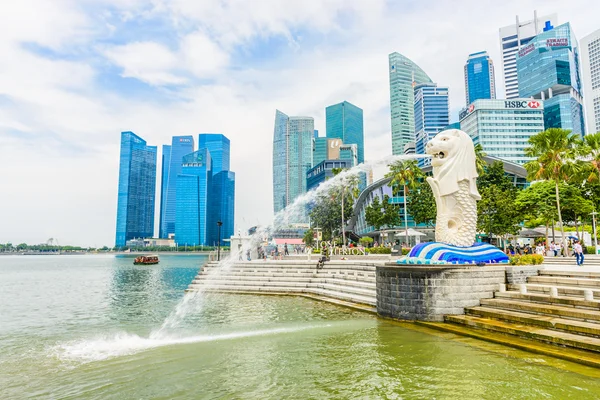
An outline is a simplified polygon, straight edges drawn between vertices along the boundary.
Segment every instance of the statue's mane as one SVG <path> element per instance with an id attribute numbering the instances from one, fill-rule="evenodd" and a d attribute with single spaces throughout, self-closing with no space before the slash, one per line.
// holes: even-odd
<path id="1" fill-rule="evenodd" d="M 434 177 L 438 181 L 440 193 L 442 196 L 451 194 L 459 190 L 459 182 L 463 180 L 468 180 L 470 185 L 470 193 L 477 201 L 481 198 L 476 185 L 476 179 L 478 176 L 476 166 L 476 159 L 474 145 L 471 138 L 465 132 L 456 129 L 452 129 L 444 132 L 460 139 L 452 141 L 456 146 L 453 153 L 442 166 L 432 168 Z"/>

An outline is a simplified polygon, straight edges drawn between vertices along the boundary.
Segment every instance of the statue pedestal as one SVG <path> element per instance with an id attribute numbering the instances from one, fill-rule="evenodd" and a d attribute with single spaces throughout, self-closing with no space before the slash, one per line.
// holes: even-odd
<path id="1" fill-rule="evenodd" d="M 490 264 L 507 263 L 510 257 L 496 247 L 486 243 L 476 243 L 469 247 L 458 247 L 438 242 L 420 243 L 413 248 L 408 256 L 397 260 L 397 264 L 421 264 L 436 265 L 459 264 Z"/>

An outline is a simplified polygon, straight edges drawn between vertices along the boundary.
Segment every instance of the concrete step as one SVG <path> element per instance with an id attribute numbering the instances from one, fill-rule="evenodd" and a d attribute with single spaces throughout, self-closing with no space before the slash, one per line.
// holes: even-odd
<path id="1" fill-rule="evenodd" d="M 600 310 L 600 301 L 596 300 L 588 301 L 584 300 L 580 297 L 572 297 L 568 296 L 552 297 L 550 295 L 542 293 L 533 293 L 521 294 L 520 292 L 512 291 L 505 292 L 495 292 L 495 298 L 500 298 L 518 300 L 524 300 L 537 303 L 562 305 L 574 307 L 578 307 L 595 310 Z"/>
<path id="2" fill-rule="evenodd" d="M 481 306 L 507 310 L 517 311 L 541 315 L 554 316 L 565 318 L 575 319 L 584 321 L 600 323 L 600 310 L 595 311 L 588 309 L 577 308 L 570 306 L 566 306 L 547 304 L 543 304 L 532 302 L 528 300 L 515 300 L 496 298 L 491 299 L 480 299 Z"/>
<path id="3" fill-rule="evenodd" d="M 584 350 L 570 349 L 565 352 L 563 347 L 538 341 L 486 330 L 473 329 L 465 325 L 460 325 L 452 323 L 442 323 L 415 321 L 416 324 L 446 332 L 499 344 L 538 354 L 541 354 L 590 366 L 600 368 L 600 355 L 596 353 Z"/>
<path id="4" fill-rule="evenodd" d="M 600 339 L 592 337 L 548 329 L 543 327 L 526 325 L 519 324 L 469 315 L 450 315 L 445 317 L 445 321 L 452 323 L 468 326 L 472 328 L 514 335 L 518 337 L 522 337 L 565 346 L 592 351 L 600 353 Z"/>
<path id="5" fill-rule="evenodd" d="M 538 274 L 541 276 L 549 276 L 564 277 L 587 278 L 596 279 L 600 279 L 600 272 L 596 272 L 580 270 L 581 271 L 559 271 L 540 269 Z"/>
<path id="6" fill-rule="evenodd" d="M 293 279 L 314 278 L 329 278 L 342 279 L 350 281 L 369 282 L 375 283 L 376 279 L 375 277 L 345 273 L 333 273 L 325 271 L 312 271 L 305 273 L 291 273 L 293 272 L 280 273 L 265 271 L 247 271 L 243 272 L 231 271 L 224 271 L 217 273 L 201 273 L 196 276 L 196 279 L 202 279 L 202 277 L 211 277 L 230 276 L 247 277 L 252 276 L 252 277 Z"/>
<path id="7" fill-rule="evenodd" d="M 572 277 L 556 276 L 544 275 L 542 276 L 531 276 L 527 278 L 527 283 L 538 284 L 542 284 L 556 286 L 576 286 L 590 288 L 600 288 L 600 279 L 594 279 L 586 277 Z"/>
<path id="8" fill-rule="evenodd" d="M 317 288 L 313 288 L 287 287 L 283 286 L 279 287 L 257 286 L 246 286 L 241 291 L 239 287 L 222 285 L 214 285 L 208 286 L 191 284 L 187 291 L 203 290 L 211 292 L 220 292 L 243 293 L 251 294 L 270 293 L 280 294 L 297 293 L 313 294 L 341 300 L 359 304 L 365 304 L 371 306 L 376 306 L 375 296 L 366 296 L 346 293 L 342 293 L 330 290 Z"/>
<path id="9" fill-rule="evenodd" d="M 527 291 L 539 293 L 549 293 L 552 286 L 557 288 L 558 295 L 572 296 L 576 297 L 577 296 L 583 297 L 584 293 L 584 290 L 592 290 L 595 298 L 600 300 L 600 288 L 586 287 L 580 287 L 562 286 L 554 285 L 536 284 L 532 284 L 526 283 Z M 519 290 L 520 285 L 511 284 L 506 286 L 510 290 Z"/>
<path id="10" fill-rule="evenodd" d="M 191 282 L 199 284 L 205 282 L 209 283 L 214 282 L 229 282 L 233 283 L 242 281 L 255 282 L 283 282 L 306 283 L 308 284 L 313 283 L 327 284 L 326 283 L 342 285 L 353 287 L 375 290 L 376 286 L 374 281 L 370 282 L 366 282 L 336 277 L 337 278 L 327 277 L 293 277 L 269 277 L 257 276 L 229 275 L 209 276 L 201 275 Z"/>
<path id="11" fill-rule="evenodd" d="M 591 322 L 580 321 L 552 316 L 534 314 L 494 308 L 483 306 L 470 307 L 465 309 L 466 314 L 484 318 L 512 322 L 516 324 L 520 324 L 536 326 L 546 328 L 552 330 L 558 330 L 571 333 L 590 336 L 600 338 L 600 324 Z"/>
<path id="12" fill-rule="evenodd" d="M 283 281 L 277 282 L 260 280 L 262 281 L 253 281 L 242 280 L 238 281 L 201 281 L 201 283 L 194 283 L 192 284 L 207 287 L 224 286 L 231 287 L 235 287 L 239 290 L 243 290 L 248 287 L 261 287 L 284 288 L 288 287 L 310 289 L 314 288 L 323 289 L 344 293 L 356 294 L 362 296 L 371 296 L 375 297 L 376 293 L 375 287 L 365 288 L 358 288 L 342 284 L 303 282 L 297 282 Z"/>

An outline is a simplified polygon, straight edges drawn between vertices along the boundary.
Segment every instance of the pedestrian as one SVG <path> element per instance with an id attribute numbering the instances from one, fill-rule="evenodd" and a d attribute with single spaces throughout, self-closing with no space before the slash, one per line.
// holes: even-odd
<path id="1" fill-rule="evenodd" d="M 285 243 L 284 246 L 284 255 L 286 256 L 290 255 L 289 254 L 287 243 Z"/>
<path id="2" fill-rule="evenodd" d="M 574 240 L 573 249 L 574 252 L 576 257 L 576 261 L 578 266 L 582 266 L 584 261 L 584 258 L 583 249 L 581 245 L 578 240 Z"/>
<path id="3" fill-rule="evenodd" d="M 249 248 L 246 253 L 247 259 L 249 261 L 251 261 L 251 251 Z"/>

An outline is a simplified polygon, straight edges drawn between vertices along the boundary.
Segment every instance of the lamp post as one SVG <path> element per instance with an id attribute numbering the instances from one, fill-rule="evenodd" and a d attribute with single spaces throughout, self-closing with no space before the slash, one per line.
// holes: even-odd
<path id="1" fill-rule="evenodd" d="M 596 226 L 596 215 L 599 213 L 595 211 L 591 213 L 591 214 L 593 218 L 592 220 L 593 224 L 594 245 L 595 249 L 595 253 L 598 254 L 598 244 Z"/>
<path id="2" fill-rule="evenodd" d="M 218 232 L 218 261 L 220 261 L 220 245 L 221 237 L 220 230 L 221 232 L 221 227 L 223 223 L 220 219 L 218 222 L 217 220 Z"/>

